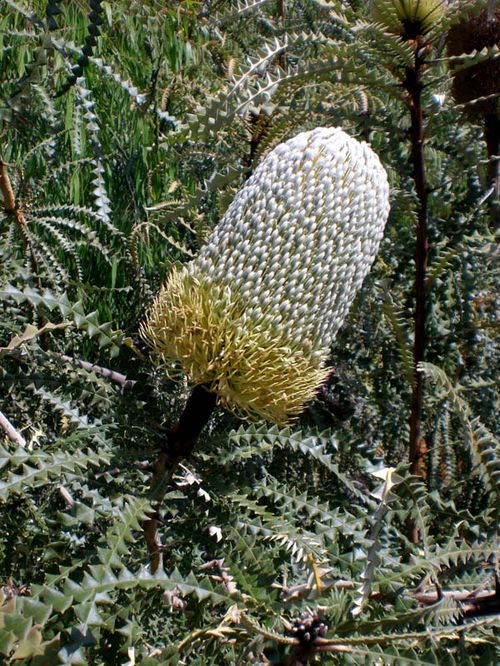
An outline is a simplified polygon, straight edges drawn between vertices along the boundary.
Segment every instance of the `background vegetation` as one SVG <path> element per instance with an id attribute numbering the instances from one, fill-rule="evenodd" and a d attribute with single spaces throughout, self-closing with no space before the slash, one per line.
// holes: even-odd
<path id="1" fill-rule="evenodd" d="M 497 573 L 499 488 L 497 392 L 498 276 L 494 157 L 483 139 L 481 114 L 473 114 L 477 98 L 456 103 L 451 95 L 451 73 L 499 61 L 495 45 L 447 56 L 446 32 L 474 11 L 495 11 L 494 2 L 449 3 L 431 26 L 391 27 L 363 1 L 135 1 L 0 1 L 0 470 L 0 660 L 22 664 L 305 664 L 494 664 L 496 647 L 495 622 L 500 605 Z M 391 183 L 391 213 L 380 254 L 332 351 L 333 376 L 300 420 L 283 429 L 264 423 L 248 424 L 219 409 L 211 419 L 191 457 L 178 467 L 159 514 L 162 566 L 152 571 L 142 527 L 152 511 L 151 468 L 189 394 L 187 385 L 170 383 L 137 335 L 139 323 L 170 266 L 194 256 L 237 190 L 265 154 L 280 141 L 316 125 L 335 125 L 370 143 L 385 164 Z M 427 267 L 419 276 L 415 248 L 424 241 Z M 392 2 L 379 2 L 386 14 Z M 498 103 L 498 90 L 486 96 Z"/>

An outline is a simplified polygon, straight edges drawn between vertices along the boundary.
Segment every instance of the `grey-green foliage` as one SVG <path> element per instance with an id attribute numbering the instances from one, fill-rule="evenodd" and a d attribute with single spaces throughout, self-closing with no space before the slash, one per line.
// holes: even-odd
<path id="1" fill-rule="evenodd" d="M 0 661 L 23 664 L 278 664 L 291 654 L 290 623 L 303 611 L 321 614 L 328 626 L 329 650 L 315 656 L 320 664 L 489 664 L 495 661 L 494 598 L 497 547 L 498 470 L 495 337 L 498 306 L 494 247 L 485 202 L 485 157 L 479 129 L 466 123 L 447 95 L 447 74 L 440 34 L 436 34 L 425 89 L 430 238 L 428 340 L 423 431 L 427 450 L 419 477 L 409 475 L 405 464 L 411 380 L 414 227 L 416 206 L 407 133 L 408 111 L 400 84 L 415 47 L 373 25 L 362 2 L 286 2 L 284 19 L 274 2 L 165 3 L 160 12 L 156 3 L 6 2 L 0 4 L 0 158 L 7 168 L 21 218 L 0 207 L 0 413 L 18 433 L 17 443 L 0 427 Z M 369 140 L 384 162 L 391 179 L 392 212 L 380 256 L 332 353 L 333 375 L 300 421 L 282 430 L 265 424 L 242 424 L 220 410 L 214 414 L 193 456 L 179 469 L 162 507 L 163 568 L 152 574 L 141 526 L 149 511 L 149 468 L 188 396 L 185 387 L 167 382 L 143 349 L 135 331 L 168 266 L 193 256 L 241 183 L 273 145 L 313 125 L 339 125 L 358 138 Z M 94 5 L 102 6 L 100 32 L 87 59 L 83 50 Z M 492 597 L 480 616 L 472 597 Z M 418 546 L 408 540 L 409 521 L 419 530 Z M 465 54 L 463 66 L 494 54 Z"/>

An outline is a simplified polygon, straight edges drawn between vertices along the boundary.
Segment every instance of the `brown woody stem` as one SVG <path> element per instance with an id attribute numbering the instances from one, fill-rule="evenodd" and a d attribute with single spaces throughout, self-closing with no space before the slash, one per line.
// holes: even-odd
<path id="1" fill-rule="evenodd" d="M 26 441 L 23 436 L 19 433 L 6 416 L 0 411 L 0 426 L 4 431 L 11 441 L 22 447 L 26 447 Z"/>
<path id="2" fill-rule="evenodd" d="M 422 101 L 423 82 L 422 77 L 424 62 L 420 49 L 416 49 L 414 68 L 407 68 L 404 86 L 408 94 L 411 118 L 410 134 L 413 175 L 418 202 L 416 233 L 415 272 L 415 280 L 414 343 L 413 348 L 414 380 L 411 403 L 409 452 L 410 474 L 420 474 L 423 461 L 420 447 L 423 398 L 423 376 L 417 370 L 418 365 L 424 358 L 426 343 L 426 274 L 429 250 L 429 246 L 427 226 L 428 210 L 427 206 L 428 194 L 424 157 L 424 123 Z M 409 526 L 411 542 L 417 543 L 419 538 L 418 531 L 414 523 Z"/>
<path id="3" fill-rule="evenodd" d="M 500 227 L 500 115 L 496 114 L 487 114 L 484 118 L 484 135 L 487 147 L 488 156 L 489 160 L 488 165 L 488 186 L 493 189 L 492 215 L 491 226 L 494 231 Z"/>
<path id="4" fill-rule="evenodd" d="M 8 173 L 6 164 L 0 159 L 0 189 L 2 192 L 4 203 L 5 212 L 14 214 L 16 210 L 15 197 Z"/>
<path id="5" fill-rule="evenodd" d="M 41 280 L 38 276 L 38 262 L 33 248 L 27 233 L 27 223 L 22 209 L 17 203 L 8 172 L 7 166 L 0 157 L 0 190 L 2 194 L 4 203 L 4 209 L 7 214 L 12 215 L 22 235 L 28 252 L 29 252 L 32 271 L 36 277 L 38 288 L 42 288 Z M 45 336 L 41 336 L 42 348 L 46 347 L 44 343 Z"/>
<path id="6" fill-rule="evenodd" d="M 161 553 L 162 545 L 158 532 L 159 520 L 159 514 L 162 502 L 167 491 L 174 472 L 179 462 L 191 454 L 202 430 L 207 423 L 216 405 L 216 395 L 202 385 L 198 385 L 193 389 L 182 414 L 177 424 L 168 434 L 165 450 L 161 452 L 154 465 L 150 491 L 150 497 L 152 501 L 153 511 L 148 519 L 143 522 L 143 529 L 146 542 L 150 555 L 151 569 L 153 573 L 162 565 L 162 557 Z"/>
<path id="7" fill-rule="evenodd" d="M 105 367 L 99 366 L 95 364 L 60 353 L 55 353 L 55 356 L 68 363 L 76 365 L 87 371 L 103 377 L 119 385 L 124 389 L 131 389 L 135 386 L 136 382 L 135 380 L 131 380 L 121 373 Z"/>

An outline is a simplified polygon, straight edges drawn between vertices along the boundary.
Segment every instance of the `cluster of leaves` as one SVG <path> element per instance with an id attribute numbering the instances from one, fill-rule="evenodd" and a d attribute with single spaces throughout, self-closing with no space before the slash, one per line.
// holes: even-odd
<path id="1" fill-rule="evenodd" d="M 412 369 L 413 254 L 416 201 L 408 135 L 408 105 L 400 87 L 416 47 L 369 20 L 364 2 L 227 0 L 168 2 L 3 2 L 0 7 L 0 310 L 0 659 L 19 664 L 278 664 L 303 650 L 292 625 L 301 612 L 328 626 L 315 648 L 321 664 L 489 664 L 495 661 L 494 625 L 499 481 L 495 376 L 496 291 L 495 254 L 485 191 L 486 159 L 480 129 L 466 120 L 449 96 L 449 77 L 442 43 L 448 21 L 436 27 L 424 88 L 431 252 L 429 268 L 426 385 L 420 476 L 410 475 L 406 466 Z M 220 410 L 211 419 L 192 459 L 178 469 L 161 513 L 162 568 L 152 573 L 141 525 L 151 514 L 150 471 L 168 426 L 175 423 L 187 395 L 187 387 L 167 381 L 137 337 L 138 323 L 171 264 L 192 258 L 236 190 L 267 151 L 296 132 L 318 125 L 338 125 L 374 146 L 391 179 L 392 210 L 380 256 L 332 352 L 333 375 L 299 423 L 282 431 L 265 424 L 245 425 Z M 496 55 L 490 52 L 464 54 L 460 67 Z M 419 530 L 419 544 L 407 538 L 410 521 Z M 449 23 L 468 3 L 453 3 Z"/>

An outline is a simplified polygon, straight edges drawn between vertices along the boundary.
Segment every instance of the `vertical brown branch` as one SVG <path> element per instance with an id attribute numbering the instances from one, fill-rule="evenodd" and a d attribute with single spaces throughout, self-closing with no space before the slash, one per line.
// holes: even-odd
<path id="1" fill-rule="evenodd" d="M 19 206 L 14 193 L 6 165 L 0 157 L 0 190 L 2 194 L 4 202 L 4 209 L 7 214 L 13 217 L 16 224 L 24 240 L 25 246 L 30 258 L 31 269 L 38 288 L 42 290 L 42 283 L 38 271 L 38 262 L 27 232 L 27 223 L 22 208 Z M 40 339 L 40 344 L 43 350 L 48 350 L 48 342 L 46 334 L 41 334 Z M 45 322 L 41 316 L 39 319 L 41 327 Z"/>
<path id="2" fill-rule="evenodd" d="M 420 446 L 423 397 L 423 376 L 417 370 L 417 366 L 424 358 L 426 343 L 426 290 L 425 286 L 429 247 L 427 224 L 428 212 L 428 193 L 424 157 L 424 121 L 422 103 L 422 93 L 423 87 L 422 76 L 423 64 L 422 49 L 416 49 L 414 68 L 407 68 L 404 85 L 409 97 L 411 120 L 410 134 L 413 175 L 418 202 L 416 233 L 415 268 L 415 278 L 414 343 L 413 347 L 414 379 L 411 403 L 409 453 L 410 470 L 411 474 L 418 474 L 421 463 L 421 451 Z M 418 543 L 418 532 L 414 524 L 410 528 L 410 537 L 413 543 Z"/>
<path id="3" fill-rule="evenodd" d="M 277 0 L 277 13 L 280 20 L 283 31 L 285 34 L 286 9 L 285 0 Z M 280 54 L 278 62 L 281 68 L 285 70 L 287 66 L 287 59 L 286 50 Z"/>
<path id="4" fill-rule="evenodd" d="M 250 151 L 244 158 L 245 165 L 247 168 L 247 178 L 250 177 L 254 164 L 254 160 L 257 152 L 263 139 L 265 139 L 271 120 L 269 116 L 261 111 L 257 114 L 250 114 L 250 129 L 251 133 L 250 144 Z"/>
<path id="5" fill-rule="evenodd" d="M 190 455 L 202 430 L 207 423 L 216 405 L 216 395 L 202 385 L 198 385 L 193 389 L 182 414 L 177 424 L 169 433 L 165 450 L 161 452 L 153 468 L 153 475 L 151 483 L 150 498 L 153 503 L 153 512 L 149 518 L 144 521 L 142 525 L 146 542 L 150 555 L 151 569 L 153 573 L 162 565 L 161 540 L 158 533 L 159 519 L 159 514 L 163 500 L 174 472 L 179 462 Z"/>
<path id="6" fill-rule="evenodd" d="M 15 196 L 13 190 L 10 179 L 8 173 L 6 164 L 5 164 L 0 157 L 0 189 L 2 193 L 4 201 L 4 208 L 6 212 L 12 214 L 16 214 Z"/>
<path id="7" fill-rule="evenodd" d="M 491 207 L 492 213 L 491 226 L 494 231 L 500 227 L 500 129 L 500 115 L 493 113 L 484 115 L 484 135 L 487 147 L 487 151 L 489 160 L 488 165 L 488 186 L 493 188 L 493 198 Z"/>
<path id="8" fill-rule="evenodd" d="M 31 267 L 37 281 L 37 286 L 41 289 L 42 287 L 40 279 L 38 276 L 38 263 L 32 246 L 26 232 L 27 225 L 22 208 L 17 203 L 6 165 L 0 157 L 0 190 L 2 194 L 4 202 L 4 209 L 7 214 L 12 215 L 24 239 L 25 245 L 30 257 Z"/>

